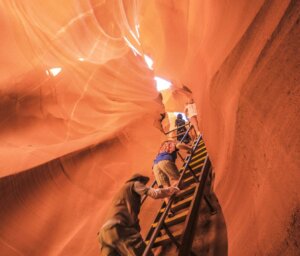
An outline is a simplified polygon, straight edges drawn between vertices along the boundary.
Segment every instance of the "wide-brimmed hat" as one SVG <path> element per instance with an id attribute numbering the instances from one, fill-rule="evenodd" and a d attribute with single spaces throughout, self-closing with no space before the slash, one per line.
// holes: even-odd
<path id="1" fill-rule="evenodd" d="M 136 173 L 132 175 L 130 179 L 125 182 L 135 181 L 139 181 L 145 184 L 149 181 L 149 177 L 143 175 L 138 173 Z"/>

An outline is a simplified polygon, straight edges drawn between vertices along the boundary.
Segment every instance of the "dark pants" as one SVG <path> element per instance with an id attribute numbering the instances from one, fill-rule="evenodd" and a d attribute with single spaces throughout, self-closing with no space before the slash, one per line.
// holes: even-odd
<path id="1" fill-rule="evenodd" d="M 144 251 L 146 246 L 140 234 L 137 230 L 133 228 L 125 227 L 118 225 L 110 227 L 103 227 L 100 232 L 99 236 L 100 248 L 102 256 L 141 256 Z"/>
<path id="2" fill-rule="evenodd" d="M 187 130 L 184 126 L 183 128 L 182 128 L 178 130 L 177 129 L 177 134 L 181 134 L 179 135 L 177 135 L 177 140 L 180 141 L 181 141 L 181 140 L 184 136 L 185 135 L 181 133 L 188 131 Z M 191 138 L 189 134 L 188 133 L 183 142 L 183 143 L 188 144 L 191 140 Z"/>

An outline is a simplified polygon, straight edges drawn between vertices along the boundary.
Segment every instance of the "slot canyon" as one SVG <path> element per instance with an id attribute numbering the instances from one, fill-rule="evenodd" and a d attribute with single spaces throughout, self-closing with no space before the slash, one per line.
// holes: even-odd
<path id="1" fill-rule="evenodd" d="M 300 0 L 235 0 L 231 1 L 199 0 L 178 1 L 174 0 L 93 0 L 37 1 L 1 0 L 0 6 L 1 47 L 0 98 L 0 256 L 77 255 L 100 255 L 97 233 L 104 221 L 113 196 L 133 173 L 139 172 L 154 179 L 151 168 L 159 147 L 165 136 L 156 125 L 162 111 L 170 113 L 183 112 L 186 95 L 181 91 L 187 87 L 191 91 L 197 107 L 199 126 L 213 169 L 214 177 L 213 188 L 220 204 L 226 225 L 227 248 L 222 252 L 207 251 L 207 255 L 251 256 L 256 255 L 300 256 L 300 22 Z M 142 234 L 146 233 L 152 221 L 147 207 L 141 209 Z M 164 79 L 172 85 L 168 88 L 158 92 L 155 77 Z M 157 211 L 158 204 L 153 202 L 153 211 Z M 151 68 L 147 60 L 153 60 Z"/>

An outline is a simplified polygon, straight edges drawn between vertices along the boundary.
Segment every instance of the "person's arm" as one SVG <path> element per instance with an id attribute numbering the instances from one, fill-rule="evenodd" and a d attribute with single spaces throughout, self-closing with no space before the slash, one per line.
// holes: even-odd
<path id="1" fill-rule="evenodd" d="M 180 149 L 178 150 L 183 149 L 189 151 L 193 150 L 192 149 L 192 147 L 187 145 L 184 143 L 177 143 L 176 145 L 176 149 Z"/>
<path id="2" fill-rule="evenodd" d="M 164 198 L 169 197 L 179 191 L 179 188 L 177 187 L 159 188 L 157 189 L 151 188 L 149 187 L 148 193 L 146 194 L 154 199 Z"/>
<path id="3" fill-rule="evenodd" d="M 180 190 L 176 187 L 160 188 L 156 189 L 149 187 L 142 183 L 138 181 L 137 180 L 134 184 L 134 188 L 135 192 L 142 196 L 145 195 L 147 195 L 155 199 L 163 198 L 168 197 L 169 197 Z"/>

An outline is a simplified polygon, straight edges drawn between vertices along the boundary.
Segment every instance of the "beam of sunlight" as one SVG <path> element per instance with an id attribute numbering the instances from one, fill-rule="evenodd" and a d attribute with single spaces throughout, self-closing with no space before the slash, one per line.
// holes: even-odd
<path id="1" fill-rule="evenodd" d="M 171 82 L 159 77 L 155 76 L 154 78 L 156 82 L 156 86 L 158 91 L 166 90 L 166 89 L 170 88 L 171 84 Z"/>
<path id="2" fill-rule="evenodd" d="M 141 55 L 141 54 L 131 43 L 124 35 L 124 39 L 127 44 L 132 50 L 135 55 Z"/>
<path id="3" fill-rule="evenodd" d="M 49 72 L 52 76 L 56 76 L 61 72 L 62 68 L 60 67 L 54 67 L 52 68 L 48 69 L 50 70 L 46 70 L 46 74 L 49 75 Z"/>
<path id="4" fill-rule="evenodd" d="M 153 70 L 153 61 L 149 56 L 145 55 L 144 54 L 144 59 L 146 63 L 149 68 L 149 69 Z"/>
<path id="5" fill-rule="evenodd" d="M 138 24 L 134 26 L 136 27 L 135 28 L 138 38 L 140 37 L 139 30 L 140 25 Z"/>

